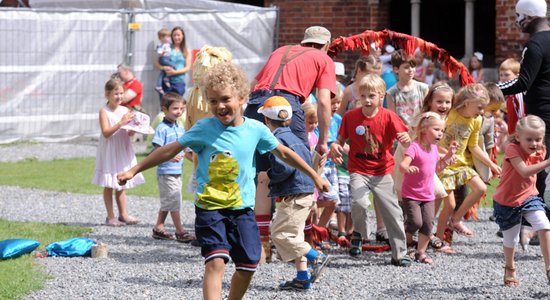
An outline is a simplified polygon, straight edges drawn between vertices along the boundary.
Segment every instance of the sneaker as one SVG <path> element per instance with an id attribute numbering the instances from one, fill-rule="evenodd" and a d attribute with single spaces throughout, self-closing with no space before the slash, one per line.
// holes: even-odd
<path id="1" fill-rule="evenodd" d="M 397 260 L 393 258 L 391 260 L 391 264 L 395 266 L 408 267 L 410 267 L 412 263 L 412 260 L 410 256 L 405 255 L 399 260 Z"/>
<path id="2" fill-rule="evenodd" d="M 280 290 L 307 290 L 311 288 L 311 281 L 309 280 L 300 280 L 296 278 L 295 278 L 291 281 L 286 281 L 286 282 L 279 285 Z"/>
<path id="3" fill-rule="evenodd" d="M 350 256 L 354 257 L 362 254 L 362 244 L 363 242 L 361 236 L 354 233 L 355 234 L 352 234 L 350 241 L 350 248 L 349 252 Z"/>
<path id="4" fill-rule="evenodd" d="M 312 262 L 311 267 L 311 277 L 310 281 L 311 283 L 315 283 L 321 275 L 328 263 L 330 259 L 330 256 L 326 254 L 322 253 L 320 253 L 315 260 L 315 261 Z"/>

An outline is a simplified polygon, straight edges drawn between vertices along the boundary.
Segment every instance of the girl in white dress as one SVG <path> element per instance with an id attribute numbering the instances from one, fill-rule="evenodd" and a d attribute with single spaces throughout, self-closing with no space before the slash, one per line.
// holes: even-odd
<path id="1" fill-rule="evenodd" d="M 124 95 L 123 84 L 119 79 L 110 79 L 105 85 L 105 96 L 108 102 L 99 110 L 99 121 L 101 132 L 97 149 L 95 170 L 93 176 L 92 183 L 96 185 L 104 187 L 103 193 L 103 197 L 107 212 L 106 225 L 111 226 L 117 226 L 138 224 L 139 220 L 129 215 L 126 209 L 126 196 L 125 189 L 134 187 L 145 182 L 143 175 L 139 174 L 122 186 L 117 183 L 117 173 L 125 171 L 129 169 L 137 163 L 136 157 L 130 139 L 134 132 L 121 128 L 132 120 L 134 113 L 130 111 L 125 107 L 120 105 Z M 115 195 L 119 213 L 119 218 L 115 217 L 113 206 L 113 190 L 115 190 Z"/>

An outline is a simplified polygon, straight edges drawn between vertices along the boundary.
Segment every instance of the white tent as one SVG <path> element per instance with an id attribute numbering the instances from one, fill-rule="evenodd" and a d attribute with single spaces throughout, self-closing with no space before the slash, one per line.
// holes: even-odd
<path id="1" fill-rule="evenodd" d="M 277 20 L 277 9 L 259 7 L 215 1 L 197 0 L 178 1 L 116 0 L 74 1 L 64 0 L 30 0 L 31 9 L 0 9 L 0 82 L 0 142 L 37 138 L 60 139 L 99 134 L 97 112 L 104 103 L 103 87 L 106 80 L 116 69 L 116 65 L 123 62 L 130 63 L 144 87 L 142 105 L 153 116 L 159 111 L 159 99 L 153 88 L 159 71 L 153 69 L 154 49 L 157 40 L 157 31 L 163 27 L 172 28 L 179 25 L 185 29 L 188 49 L 200 49 L 204 44 L 227 47 L 232 53 L 235 62 L 245 69 L 250 79 L 257 73 L 275 46 L 275 36 Z M 138 25 L 138 30 L 129 30 L 129 23 Z"/>

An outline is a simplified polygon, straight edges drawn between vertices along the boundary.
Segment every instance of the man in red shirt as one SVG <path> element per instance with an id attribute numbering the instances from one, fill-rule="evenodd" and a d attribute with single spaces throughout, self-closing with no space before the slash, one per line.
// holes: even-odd
<path id="1" fill-rule="evenodd" d="M 266 100 L 272 96 L 277 95 L 286 98 L 292 107 L 292 121 L 289 127 L 294 134 L 309 148 L 304 115 L 301 105 L 316 88 L 317 106 L 320 137 L 315 150 L 321 155 L 328 155 L 328 131 L 331 114 L 331 97 L 335 94 L 336 86 L 336 79 L 334 62 L 327 54 L 332 35 L 325 27 L 313 26 L 305 30 L 304 38 L 299 45 L 291 45 L 280 47 L 273 52 L 264 66 L 256 76 L 252 84 L 252 91 L 244 116 L 264 122 L 264 116 L 257 112 Z M 256 166 L 258 174 L 255 212 L 261 236 L 263 249 L 268 262 L 270 258 L 269 233 L 269 225 L 271 218 L 271 200 L 268 196 L 269 190 L 269 180 L 266 172 L 270 166 L 268 156 L 256 154 Z"/>
<path id="2" fill-rule="evenodd" d="M 135 106 L 140 107 L 143 89 L 141 82 L 135 77 L 129 66 L 123 65 L 125 64 L 120 64 L 117 68 L 118 75 L 124 83 L 124 97 L 121 105 L 128 107 L 130 109 L 134 109 Z"/>

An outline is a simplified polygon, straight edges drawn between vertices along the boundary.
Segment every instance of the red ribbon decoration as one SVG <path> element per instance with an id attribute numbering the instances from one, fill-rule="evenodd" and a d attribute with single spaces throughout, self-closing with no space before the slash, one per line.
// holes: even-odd
<path id="1" fill-rule="evenodd" d="M 339 37 L 331 42 L 328 53 L 332 58 L 342 51 L 359 49 L 363 55 L 369 55 L 371 50 L 370 44 L 374 43 L 377 48 L 381 48 L 388 39 L 398 49 L 403 49 L 408 56 L 413 56 L 417 48 L 423 53 L 440 62 L 442 70 L 446 73 L 449 78 L 453 78 L 458 74 L 460 78 L 460 82 L 461 86 L 474 83 L 475 81 L 465 66 L 454 58 L 445 50 L 432 43 L 413 36 L 386 29 L 382 31 L 375 31 L 367 30 L 360 34 L 348 37 Z"/>

